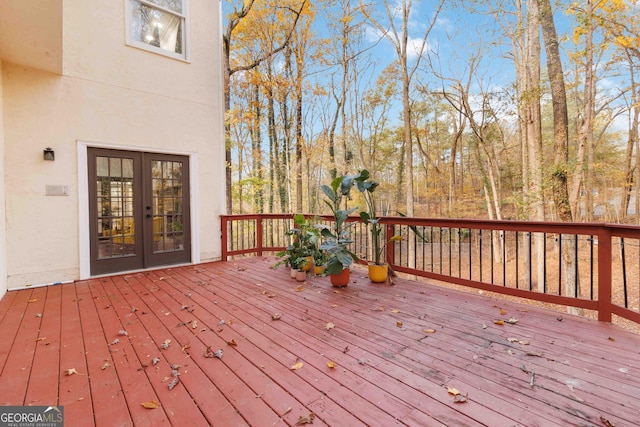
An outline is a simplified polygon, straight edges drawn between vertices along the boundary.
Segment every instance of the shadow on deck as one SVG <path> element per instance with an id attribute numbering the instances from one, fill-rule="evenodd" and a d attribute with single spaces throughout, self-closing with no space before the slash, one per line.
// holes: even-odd
<path id="1" fill-rule="evenodd" d="M 313 418 L 313 426 L 470 425 L 506 426 L 635 425 L 640 424 L 640 336 L 613 325 L 502 300 L 401 279 L 393 286 L 370 284 L 363 269 L 352 270 L 352 283 L 345 289 L 332 288 L 327 278 L 310 278 L 301 284 L 291 279 L 286 269 L 271 270 L 274 258 L 253 258 L 120 275 L 56 286 L 9 292 L 0 303 L 0 405 L 64 405 L 66 425 L 96 425 L 267 426 L 290 425 Z M 159 407 L 146 410 L 141 404 L 156 401 Z M 467 402 L 453 396 L 454 388 Z"/>

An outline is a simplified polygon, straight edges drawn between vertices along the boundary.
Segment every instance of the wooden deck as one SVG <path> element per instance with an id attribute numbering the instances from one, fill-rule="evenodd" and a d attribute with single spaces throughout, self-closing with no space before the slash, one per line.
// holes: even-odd
<path id="1" fill-rule="evenodd" d="M 311 278 L 301 285 L 290 278 L 286 269 L 271 270 L 274 258 L 251 258 L 240 260 L 136 273 L 49 287 L 10 292 L 0 302 L 0 405 L 64 405 L 66 426 L 169 426 L 290 426 L 313 413 L 313 426 L 467 425 L 508 426 L 621 426 L 640 425 L 640 336 L 615 326 L 478 295 L 397 279 L 395 286 L 370 284 L 362 269 L 352 272 L 353 283 L 344 289 L 331 288 L 327 278 Z M 458 390 L 468 401 L 457 403 L 449 388 Z M 141 403 L 158 401 L 157 409 L 145 409 Z M 221 349 L 222 357 L 205 357 L 209 347 L 209 356 Z M 516 323 L 495 324 L 498 319 Z M 168 385 L 177 378 L 177 384 L 170 390 Z"/>

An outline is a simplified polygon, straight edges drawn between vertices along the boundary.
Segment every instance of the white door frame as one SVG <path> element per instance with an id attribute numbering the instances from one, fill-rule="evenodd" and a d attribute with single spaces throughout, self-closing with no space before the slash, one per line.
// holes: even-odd
<path id="1" fill-rule="evenodd" d="M 189 157 L 190 205 L 191 237 L 191 263 L 200 263 L 200 242 L 198 237 L 200 229 L 198 201 L 199 188 L 198 173 L 198 154 L 194 152 L 158 149 L 151 149 L 147 147 L 77 140 L 78 170 L 78 210 L 79 260 L 79 271 L 80 281 L 92 277 L 90 273 L 90 238 L 89 199 L 88 194 L 89 190 L 88 169 L 88 148 L 100 148 L 142 152 L 152 152 L 162 154 L 180 155 Z"/>

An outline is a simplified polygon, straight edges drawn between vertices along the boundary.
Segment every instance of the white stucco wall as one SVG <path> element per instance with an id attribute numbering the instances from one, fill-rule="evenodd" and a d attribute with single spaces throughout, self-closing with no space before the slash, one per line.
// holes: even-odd
<path id="1" fill-rule="evenodd" d="M 0 299 L 6 293 L 7 289 L 6 253 L 6 231 L 5 208 L 5 159 L 4 150 L 5 144 L 4 140 L 3 99 L 2 61 L 0 59 Z"/>
<path id="2" fill-rule="evenodd" d="M 6 176 L 6 241 L 11 250 L 7 255 L 8 289 L 80 279 L 80 259 L 88 256 L 81 245 L 84 230 L 78 226 L 84 207 L 79 204 L 82 175 L 78 151 L 89 145 L 146 151 L 170 152 L 189 155 L 198 163 L 196 181 L 192 183 L 192 198 L 196 208 L 193 235 L 198 261 L 218 260 L 221 254 L 218 216 L 224 211 L 224 149 L 222 125 L 221 49 L 219 43 L 219 3 L 208 0 L 190 0 L 190 61 L 177 60 L 125 45 L 124 2 L 93 0 L 65 0 L 63 14 L 63 76 L 7 63 L 2 66 L 4 97 Z M 47 184 L 70 186 L 70 196 L 44 196 Z M 42 150 L 49 146 L 55 150 L 56 161 L 43 161 Z"/>

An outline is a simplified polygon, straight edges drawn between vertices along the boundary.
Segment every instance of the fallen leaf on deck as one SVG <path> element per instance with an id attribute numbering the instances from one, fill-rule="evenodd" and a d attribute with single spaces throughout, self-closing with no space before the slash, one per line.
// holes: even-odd
<path id="1" fill-rule="evenodd" d="M 403 322 L 397 321 L 396 324 L 396 326 L 402 328 L 403 326 Z"/>
<path id="2" fill-rule="evenodd" d="M 374 311 L 383 312 L 385 310 L 384 307 L 378 307 L 371 309 Z"/>
<path id="3" fill-rule="evenodd" d="M 238 345 L 236 341 L 234 340 L 236 339 L 232 339 L 229 341 L 227 341 L 227 344 L 232 346 L 236 346 Z"/>
<path id="4" fill-rule="evenodd" d="M 390 311 L 395 314 L 399 313 L 399 310 L 398 309 L 394 309 Z"/>
<path id="5" fill-rule="evenodd" d="M 46 340 L 46 337 L 40 337 L 39 339 L 38 337 L 36 341 L 42 341 Z"/>
<path id="6" fill-rule="evenodd" d="M 109 344 L 111 345 L 115 345 L 119 343 L 120 341 L 120 340 L 116 338 L 117 339 L 115 339 Z"/>
<path id="7" fill-rule="evenodd" d="M 298 362 L 296 363 L 289 369 L 294 370 L 300 369 L 304 364 L 303 363 L 303 362 Z"/>
<path id="8" fill-rule="evenodd" d="M 101 366 L 101 370 L 104 370 L 108 368 L 109 367 L 111 367 L 111 365 L 108 361 L 104 361 L 106 362 Z"/>
<path id="9" fill-rule="evenodd" d="M 507 311 L 501 308 L 500 311 L 500 315 L 504 315 L 503 316 L 507 314 Z"/>
<path id="10" fill-rule="evenodd" d="M 543 357 L 543 354 L 540 352 L 527 352 L 526 355 L 528 356 L 539 357 Z"/>
<path id="11" fill-rule="evenodd" d="M 497 319 L 493 320 L 493 323 L 497 325 L 503 325 L 506 323 L 502 320 L 500 319 Z"/>
<path id="12" fill-rule="evenodd" d="M 300 416 L 296 424 L 297 425 L 312 424 L 315 417 L 316 416 L 312 413 L 309 414 L 305 416 Z"/>
<path id="13" fill-rule="evenodd" d="M 66 375 L 69 376 L 76 374 L 81 375 L 75 368 L 69 368 L 71 369 L 67 369 L 65 372 Z"/>
<path id="14" fill-rule="evenodd" d="M 349 351 L 349 347 L 347 346 L 343 349 L 343 353 L 347 353 Z"/>
<path id="15" fill-rule="evenodd" d="M 607 427 L 614 427 L 614 425 L 608 420 L 602 416 L 600 416 L 600 421 Z"/>
<path id="16" fill-rule="evenodd" d="M 520 340 L 517 338 L 509 337 L 511 338 L 507 338 L 507 341 L 511 343 L 517 342 Z"/>
<path id="17" fill-rule="evenodd" d="M 197 322 L 196 320 L 193 320 L 191 325 L 192 329 L 196 329 L 198 327 Z"/>
<path id="18" fill-rule="evenodd" d="M 464 395 L 464 396 L 460 394 L 454 396 L 454 403 L 467 403 L 468 401 L 468 393 Z"/>
<path id="19" fill-rule="evenodd" d="M 272 314 L 272 320 L 279 320 L 281 319 L 281 315 L 279 314 Z"/>
<path id="20" fill-rule="evenodd" d="M 608 340 L 614 342 L 615 340 L 615 338 L 611 337 L 609 337 Z"/>
<path id="21" fill-rule="evenodd" d="M 448 393 L 453 395 L 456 396 L 460 394 L 460 392 L 456 389 L 451 387 L 447 387 L 448 391 Z"/>
<path id="22" fill-rule="evenodd" d="M 153 359 L 152 360 L 152 365 L 154 365 L 154 366 L 160 362 L 160 358 L 156 357 Z"/>
<path id="23" fill-rule="evenodd" d="M 516 324 L 518 321 L 519 320 L 513 317 L 510 317 L 512 318 L 508 318 L 510 319 L 505 322 L 511 324 Z"/>
<path id="24" fill-rule="evenodd" d="M 32 299 L 28 300 L 28 304 L 29 303 L 37 302 L 37 298 Z"/>
<path id="25" fill-rule="evenodd" d="M 128 332 L 124 330 L 120 330 L 118 333 L 118 335 L 123 336 L 128 336 Z"/>
<path id="26" fill-rule="evenodd" d="M 339 305 L 335 304 L 332 304 L 331 307 L 333 308 L 335 308 Z"/>
<path id="27" fill-rule="evenodd" d="M 168 386 L 169 390 L 171 390 L 179 383 L 179 379 L 176 377 L 170 382 L 169 382 Z"/>
<path id="28" fill-rule="evenodd" d="M 162 348 L 164 349 L 168 349 L 171 342 L 171 340 L 170 339 L 166 339 L 161 345 Z"/>
<path id="29" fill-rule="evenodd" d="M 204 357 L 207 358 L 211 358 L 218 357 L 217 354 L 217 352 L 214 352 L 211 348 L 211 346 L 209 346 L 205 349 L 204 353 Z M 220 358 L 222 357 L 222 355 L 220 352 Z M 221 351 L 221 350 L 218 351 L 222 352 Z"/>
<path id="30" fill-rule="evenodd" d="M 300 292 L 304 290 L 304 289 L 303 285 L 299 285 L 299 286 L 295 288 L 296 293 L 297 292 Z"/>
<path id="31" fill-rule="evenodd" d="M 266 296 L 269 298 L 273 298 L 277 296 L 274 294 L 270 294 Z"/>
<path id="32" fill-rule="evenodd" d="M 485 329 L 487 329 L 487 325 L 486 324 L 482 324 L 482 328 Z"/>
<path id="33" fill-rule="evenodd" d="M 157 409 L 159 406 L 158 402 L 152 400 L 140 404 L 142 406 L 147 409 Z"/>
<path id="34" fill-rule="evenodd" d="M 423 329 L 422 331 L 425 333 L 434 333 L 437 332 L 433 329 Z"/>
<path id="35" fill-rule="evenodd" d="M 335 368 L 335 363 L 332 359 L 331 361 L 327 361 L 327 367 L 331 369 Z"/>
<path id="36" fill-rule="evenodd" d="M 187 344 L 182 345 L 181 349 L 183 353 L 189 353 L 186 351 L 190 348 L 190 344 L 187 343 Z"/>
<path id="37" fill-rule="evenodd" d="M 330 330 L 336 327 L 335 326 L 333 323 L 329 322 L 325 325 L 325 329 L 328 330 Z"/>

